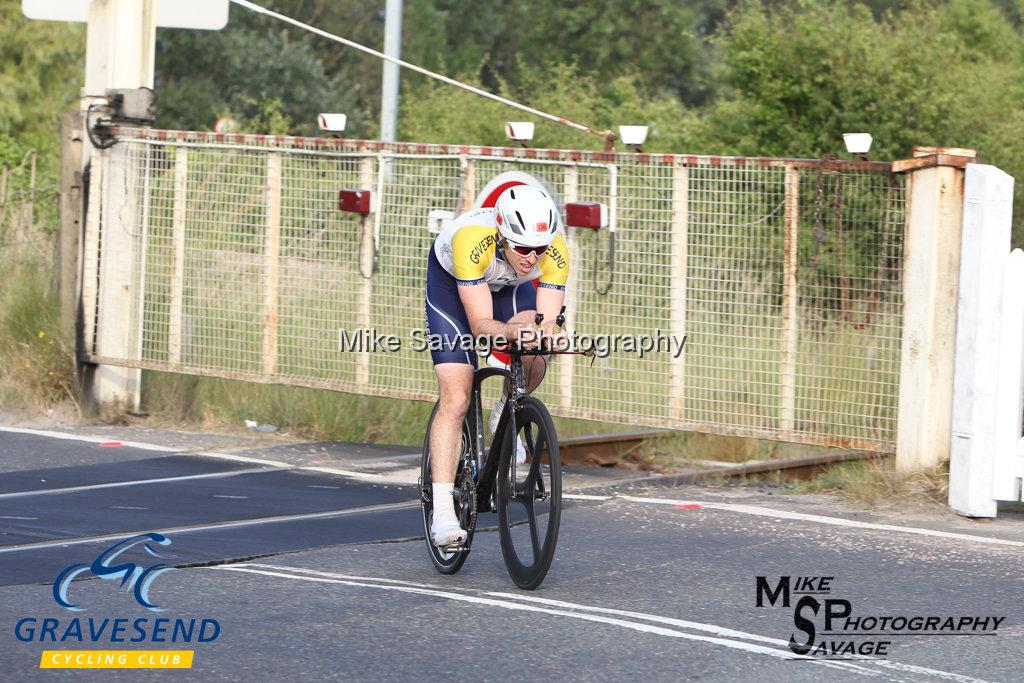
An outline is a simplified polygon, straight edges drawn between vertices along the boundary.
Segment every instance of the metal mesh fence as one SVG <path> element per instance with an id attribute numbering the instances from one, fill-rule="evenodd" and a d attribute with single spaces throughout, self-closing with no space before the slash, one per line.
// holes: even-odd
<path id="1" fill-rule="evenodd" d="M 0 250 L 6 263 L 32 262 L 51 257 L 51 236 L 57 223 L 59 206 L 59 186 L 51 180 L 40 177 L 36 150 L 28 151 L 16 164 L 0 164 Z"/>
<path id="2" fill-rule="evenodd" d="M 131 316 L 141 341 L 138 354 L 115 358 L 93 349 L 93 360 L 129 366 L 316 387 L 403 398 L 431 399 L 436 389 L 429 354 L 415 351 L 415 331 L 424 328 L 423 290 L 432 211 L 458 212 L 469 207 L 488 181 L 505 170 L 526 171 L 543 182 L 563 201 L 600 201 L 612 207 L 611 230 L 569 229 L 572 274 L 567 299 L 571 328 L 603 347 L 620 346 L 606 358 L 560 357 L 539 392 L 557 414 L 597 420 L 892 451 L 895 436 L 900 334 L 900 281 L 905 195 L 903 178 L 876 163 L 566 152 L 124 130 L 120 142 L 100 155 L 107 180 L 118 167 L 127 187 L 93 187 L 93 201 L 115 204 L 92 212 L 100 240 L 114 209 L 134 214 L 136 298 Z M 367 216 L 338 211 L 338 191 L 344 187 L 371 190 L 374 206 Z M 642 354 L 627 349 L 626 337 L 665 337 L 661 350 Z M 366 345 L 389 334 L 400 340 L 399 350 L 366 350 Z M 685 349 L 675 358 L 668 339 L 686 337 Z M 98 249 L 97 260 L 121 258 Z"/>

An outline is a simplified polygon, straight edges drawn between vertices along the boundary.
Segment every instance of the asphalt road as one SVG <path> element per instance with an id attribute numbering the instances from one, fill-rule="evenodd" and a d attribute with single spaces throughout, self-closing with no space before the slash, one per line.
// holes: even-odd
<path id="1" fill-rule="evenodd" d="M 701 488 L 636 490 L 591 488 L 567 501 L 555 564 L 542 587 L 534 592 L 517 591 L 506 574 L 495 532 L 481 531 L 464 568 L 455 576 L 438 575 L 427 558 L 411 480 L 417 457 L 408 450 L 334 444 L 298 444 L 236 450 L 221 457 L 179 453 L 176 446 L 134 447 L 123 441 L 84 441 L 0 430 L 0 662 L 9 681 L 49 677 L 159 679 L 183 676 L 176 670 L 40 670 L 43 650 L 193 650 L 192 678 L 207 680 L 529 680 L 546 677 L 586 680 L 820 681 L 825 680 L 1014 681 L 1024 669 L 1024 606 L 1021 602 L 1024 523 L 1007 517 L 987 526 L 953 518 L 859 513 L 819 497 L 780 496 L 768 489 Z M 180 566 L 153 579 L 147 597 L 166 611 L 149 612 L 115 582 L 92 578 L 71 582 L 67 598 L 84 609 L 74 613 L 55 602 L 52 583 L 65 566 L 88 563 L 127 534 L 162 531 L 171 542 L 154 559 L 134 549 L 121 556 L 145 567 L 159 561 Z M 157 619 L 188 622 L 217 621 L 217 637 L 207 642 L 152 642 Z M 814 626 L 812 643 L 889 643 L 885 655 L 800 656 L 789 647 L 790 637 L 803 644 Z M 826 609 L 852 618 L 905 617 L 896 621 L 858 622 L 858 635 L 823 635 Z M 788 608 L 781 593 L 757 606 L 759 575 L 774 589 L 782 576 L 792 576 Z M 129 626 L 141 619 L 142 642 L 110 642 L 116 619 Z M 570 472 L 569 482 L 578 494 L 585 487 L 608 482 L 609 473 Z M 56 642 L 40 642 L 46 618 Z M 831 577 L 826 584 L 798 582 L 797 577 Z M 854 629 L 837 615 L 832 631 Z M 932 631 L 910 630 L 932 617 Z M 89 624 L 104 631 L 92 643 Z"/>

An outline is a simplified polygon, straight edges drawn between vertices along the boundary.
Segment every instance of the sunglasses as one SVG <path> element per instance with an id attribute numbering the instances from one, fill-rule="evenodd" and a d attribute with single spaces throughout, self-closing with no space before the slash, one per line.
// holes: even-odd
<path id="1" fill-rule="evenodd" d="M 523 256 L 528 256 L 532 254 L 536 254 L 539 257 L 543 255 L 548 248 L 548 246 L 532 247 L 516 245 L 510 242 L 507 242 L 514 252 Z"/>

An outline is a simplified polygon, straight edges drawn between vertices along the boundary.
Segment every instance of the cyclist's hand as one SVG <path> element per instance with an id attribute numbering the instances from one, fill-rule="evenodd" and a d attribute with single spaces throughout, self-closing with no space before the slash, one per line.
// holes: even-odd
<path id="1" fill-rule="evenodd" d="M 530 325 L 512 326 L 510 338 L 514 340 L 520 344 L 523 349 L 532 349 L 537 347 L 540 340 L 540 334 L 537 329 Z"/>
<path id="2" fill-rule="evenodd" d="M 554 320 L 541 324 L 541 332 L 543 336 L 545 348 L 554 350 L 563 351 L 568 349 L 569 341 L 568 334 L 564 327 L 555 332 L 556 322 Z"/>

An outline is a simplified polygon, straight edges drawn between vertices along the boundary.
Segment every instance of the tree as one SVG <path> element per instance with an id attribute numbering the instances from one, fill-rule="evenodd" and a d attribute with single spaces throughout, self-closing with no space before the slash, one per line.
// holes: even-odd
<path id="1" fill-rule="evenodd" d="M 218 117 L 228 114 L 244 122 L 258 122 L 264 125 L 248 129 L 253 132 L 314 133 L 317 113 L 324 111 L 347 111 L 357 131 L 365 118 L 358 106 L 359 86 L 348 81 L 344 70 L 328 75 L 323 60 L 311 46 L 310 35 L 286 30 L 277 22 L 232 5 L 230 22 L 224 30 L 215 32 L 168 29 L 157 29 L 156 86 L 159 96 L 157 126 L 203 130 L 211 128 Z M 265 128 L 269 120 L 278 122 L 274 131 Z"/>
<path id="2" fill-rule="evenodd" d="M 585 74 L 604 80 L 620 75 L 638 76 L 652 91 L 672 93 L 687 103 L 699 103 L 707 94 L 708 83 L 701 83 L 698 76 L 703 55 L 698 30 L 702 22 L 701 4 L 715 8 L 723 3 L 686 3 L 675 0 L 593 0 L 583 3 L 569 3 L 559 0 L 534 1 L 530 2 L 510 2 L 506 8 L 504 29 L 495 45 L 494 58 L 497 65 L 536 64 L 576 63 Z"/>
<path id="3" fill-rule="evenodd" d="M 678 151 L 699 139 L 700 124 L 694 112 L 688 110 L 674 97 L 648 94 L 633 76 L 620 76 L 605 82 L 584 74 L 575 65 L 556 64 L 552 65 L 518 65 L 520 80 L 516 86 L 502 82 L 498 90 L 503 96 L 600 129 L 613 129 L 620 124 L 641 124 L 653 127 L 646 148 L 652 151 Z M 434 142 L 498 145 L 509 144 L 504 135 L 504 123 L 511 118 L 536 121 L 536 131 L 531 146 L 582 149 L 603 149 L 604 139 L 544 119 L 536 118 L 474 94 L 439 83 L 420 81 L 409 86 L 415 93 L 403 99 L 400 130 L 404 139 Z"/>
<path id="4" fill-rule="evenodd" d="M 84 75 L 85 30 L 83 24 L 29 20 L 22 14 L 19 0 L 0 0 L 0 93 L 0 138 L 7 137 L 7 143 L 0 142 L 0 146 L 9 149 L 39 149 L 45 172 L 56 173 L 54 154 L 59 144 L 59 115 L 77 102 Z"/>
<path id="5" fill-rule="evenodd" d="M 841 133 L 860 130 L 873 132 L 872 157 L 885 159 L 908 157 L 914 145 L 969 146 L 1013 175 L 1024 171 L 1024 116 L 1018 104 L 1024 94 L 1024 63 L 1019 32 L 991 0 L 916 1 L 876 18 L 867 6 L 838 0 L 796 0 L 768 6 L 756 0 L 745 0 L 730 16 L 731 29 L 715 43 L 723 59 L 721 78 L 728 92 L 707 109 L 704 146 L 725 153 L 809 157 L 843 153 Z"/>

